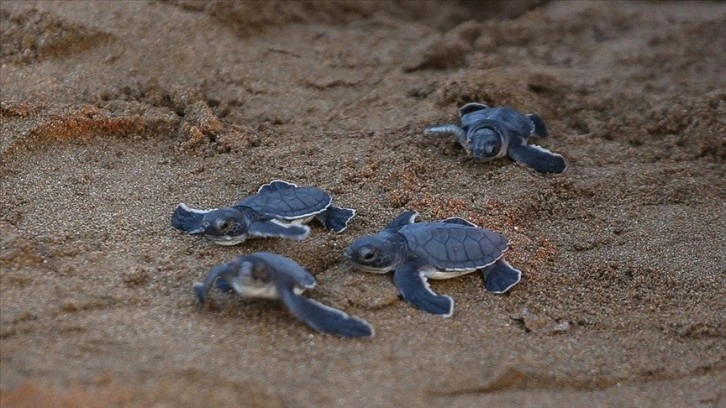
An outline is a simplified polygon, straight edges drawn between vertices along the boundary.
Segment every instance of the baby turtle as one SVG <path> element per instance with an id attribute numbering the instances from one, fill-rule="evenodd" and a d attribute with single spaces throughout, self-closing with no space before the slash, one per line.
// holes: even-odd
<path id="1" fill-rule="evenodd" d="M 196 282 L 193 287 L 196 295 L 202 304 L 206 301 L 209 290 L 213 284 L 225 291 L 234 290 L 244 297 L 255 298 L 280 299 L 295 316 L 316 331 L 352 338 L 373 338 L 374 330 L 368 322 L 300 295 L 304 290 L 313 288 L 316 283 L 314 276 L 298 264 L 289 258 L 269 252 L 257 252 L 239 257 L 229 262 L 215 266 L 208 273 L 203 282 Z"/>
<path id="2" fill-rule="evenodd" d="M 503 236 L 490 230 L 481 228 L 462 218 L 449 218 L 439 222 L 414 223 L 417 212 L 407 211 L 396 217 L 380 234 L 361 237 L 345 250 L 344 256 L 362 270 L 375 273 L 394 271 L 393 280 L 402 297 L 416 307 L 429 313 L 449 317 L 453 312 L 453 300 L 449 296 L 437 295 L 430 289 L 427 279 L 449 279 L 482 269 L 485 286 L 488 291 L 499 294 L 507 292 L 521 280 L 521 272 L 511 267 L 502 257 L 508 248 L 508 240 Z"/>
<path id="3" fill-rule="evenodd" d="M 190 235 L 202 235 L 216 244 L 228 246 L 242 243 L 249 237 L 276 237 L 301 240 L 308 236 L 311 228 L 305 224 L 316 218 L 327 228 L 338 233 L 343 232 L 347 227 L 348 222 L 355 216 L 355 209 L 341 208 L 332 205 L 332 196 L 317 187 L 301 187 L 285 181 L 275 180 L 260 187 L 257 194 L 247 197 L 231 207 L 208 210 L 193 209 L 183 203 L 179 204 L 173 213 L 171 223 L 173 227 Z"/>
<path id="4" fill-rule="evenodd" d="M 501 157 L 508 156 L 513 160 L 529 167 L 540 173 L 562 173 L 566 168 L 566 163 L 563 157 L 537 145 L 527 145 L 527 139 L 532 136 L 542 138 L 548 135 L 547 128 L 543 120 L 535 114 L 529 114 L 525 115 L 509 107 L 501 107 L 491 108 L 484 104 L 478 103 L 469 103 L 460 108 L 459 112 L 462 126 L 452 124 L 433 126 L 425 129 L 425 134 L 453 134 L 471 157 L 476 160 L 485 162 Z"/>

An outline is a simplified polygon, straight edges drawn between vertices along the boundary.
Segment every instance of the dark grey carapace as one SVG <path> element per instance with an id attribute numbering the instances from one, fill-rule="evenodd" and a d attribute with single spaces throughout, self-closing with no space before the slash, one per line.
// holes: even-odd
<path id="1" fill-rule="evenodd" d="M 275 237 L 300 240 L 308 236 L 310 229 L 306 224 L 314 219 L 319 220 L 326 228 L 339 233 L 346 229 L 349 221 L 355 216 L 355 210 L 333 206 L 331 195 L 316 187 L 300 187 L 288 182 L 276 180 L 260 187 L 257 193 L 242 200 L 230 207 L 208 210 L 193 209 L 183 203 L 179 204 L 173 213 L 171 223 L 173 227 L 190 235 L 201 235 L 218 245 L 235 245 L 243 242 L 249 237 Z"/>
<path id="2" fill-rule="evenodd" d="M 483 272 L 485 289 L 494 293 L 506 293 L 521 280 L 521 272 L 508 264 L 503 257 L 508 248 L 508 240 L 502 235 L 490 230 L 481 228 L 462 218 L 450 218 L 437 222 L 415 223 L 416 211 L 407 211 L 395 218 L 381 233 L 358 238 L 343 254 L 355 265 L 366 272 L 383 273 L 394 271 L 393 280 L 403 298 L 416 307 L 426 312 L 447 317 L 453 313 L 454 302 L 449 296 L 437 295 L 430 289 L 427 279 L 449 279 L 479 270 Z"/>
<path id="3" fill-rule="evenodd" d="M 559 174 L 565 171 L 567 166 L 563 157 L 544 148 L 536 145 L 527 144 L 528 138 L 533 137 L 545 138 L 548 134 L 546 125 L 540 117 L 534 114 L 523 114 L 509 107 L 498 107 L 492 108 L 480 103 L 469 103 L 460 108 L 459 112 L 461 121 L 461 126 L 453 124 L 439 125 L 426 128 L 424 134 L 453 134 L 471 157 L 480 161 L 487 161 L 506 156 L 533 169 L 541 174 Z"/>
<path id="4" fill-rule="evenodd" d="M 208 292 L 213 285 L 226 292 L 235 291 L 244 297 L 253 298 L 279 299 L 285 304 L 292 314 L 316 331 L 351 338 L 370 338 L 374 336 L 374 329 L 369 323 L 355 316 L 350 316 L 342 311 L 322 304 L 314 300 L 301 296 L 306 289 L 312 289 L 316 283 L 315 278 L 305 269 L 291 259 L 277 254 L 266 252 L 257 252 L 239 257 L 229 262 L 215 266 L 208 273 L 203 282 L 195 283 L 193 287 L 196 295 L 202 303 L 207 300 Z"/>

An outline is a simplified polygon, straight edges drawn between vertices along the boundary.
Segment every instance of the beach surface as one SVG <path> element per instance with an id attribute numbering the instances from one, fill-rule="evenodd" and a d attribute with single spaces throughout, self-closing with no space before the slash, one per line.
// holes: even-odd
<path id="1" fill-rule="evenodd" d="M 261 2 L 128 1 L 116 2 L 4 1 L 0 5 L 0 401 L 2 407 L 185 407 L 208 406 L 279 407 L 726 407 L 726 376 L 726 2 L 516 2 L 277 1 Z M 420 312 L 399 298 L 390 276 L 359 272 L 346 263 L 342 252 L 356 237 L 377 232 L 404 209 L 417 210 L 421 222 L 459 216 L 507 236 L 512 243 L 505 259 L 523 272 L 523 281 L 505 296 L 486 293 L 479 273 L 431 283 L 432 289 L 455 299 L 454 315 L 447 319 Z M 219 247 L 170 228 L 170 216 L 180 201 L 198 209 L 231 205 L 275 178 L 330 191 L 338 205 L 358 210 L 347 231 L 337 235 L 315 224 L 304 242 L 257 238 L 235 247 Z M 212 266 L 255 251 L 271 251 L 293 258 L 316 276 L 318 284 L 307 296 L 370 321 L 377 333 L 372 340 L 352 340 L 314 333 L 277 302 L 245 299 L 213 290 L 208 306 L 199 304 L 191 288 Z M 485 164 L 471 160 L 452 137 L 423 135 L 425 126 L 458 122 L 458 107 L 472 100 L 538 114 L 548 123 L 550 137 L 533 142 L 565 156 L 570 167 L 560 176 L 543 177 L 505 157 Z"/>

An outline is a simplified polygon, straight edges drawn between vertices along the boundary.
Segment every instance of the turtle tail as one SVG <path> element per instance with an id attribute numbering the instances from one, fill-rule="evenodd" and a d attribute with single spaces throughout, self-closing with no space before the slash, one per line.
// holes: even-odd
<path id="1" fill-rule="evenodd" d="M 336 207 L 331 205 L 323 213 L 318 216 L 318 219 L 324 224 L 326 228 L 340 234 L 346 229 L 350 220 L 355 217 L 356 210 L 352 209 Z"/>

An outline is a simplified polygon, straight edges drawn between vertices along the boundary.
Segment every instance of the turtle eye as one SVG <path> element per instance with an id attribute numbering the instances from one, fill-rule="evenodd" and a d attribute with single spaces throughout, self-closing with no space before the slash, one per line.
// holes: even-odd
<path id="1" fill-rule="evenodd" d="M 376 257 L 377 253 L 376 249 L 370 248 L 365 248 L 361 250 L 360 255 L 361 259 L 365 261 L 371 261 Z"/>
<path id="2" fill-rule="evenodd" d="M 227 219 L 218 224 L 218 229 L 223 232 L 229 232 L 234 227 L 234 223 L 231 220 Z"/>

